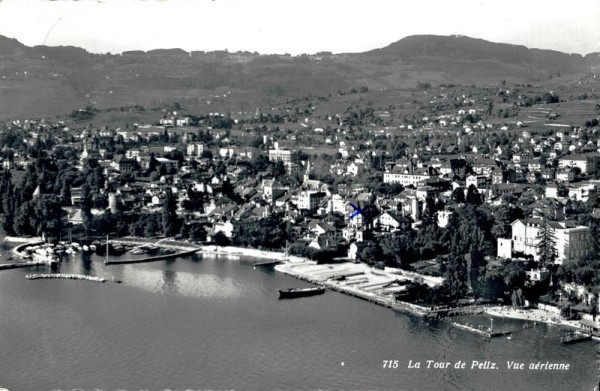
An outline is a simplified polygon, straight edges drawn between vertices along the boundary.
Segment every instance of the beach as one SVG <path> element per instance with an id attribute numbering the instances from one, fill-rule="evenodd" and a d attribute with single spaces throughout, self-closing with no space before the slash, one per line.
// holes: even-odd
<path id="1" fill-rule="evenodd" d="M 582 329 L 581 323 L 577 320 L 567 320 L 561 318 L 560 314 L 550 311 L 538 308 L 519 309 L 508 306 L 492 306 L 490 307 L 485 307 L 484 312 L 492 316 L 506 318 L 517 319 L 562 326 L 570 327 L 578 329 Z"/>

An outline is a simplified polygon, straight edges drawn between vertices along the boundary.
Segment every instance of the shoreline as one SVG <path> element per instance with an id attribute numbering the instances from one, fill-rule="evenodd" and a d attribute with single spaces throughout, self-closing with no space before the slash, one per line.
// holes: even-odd
<path id="1" fill-rule="evenodd" d="M 420 275 L 412 272 L 387 267 L 383 270 L 376 270 L 365 264 L 348 262 L 318 265 L 316 261 L 296 256 L 288 256 L 283 252 L 232 246 L 202 245 L 165 238 L 157 240 L 145 238 L 124 237 L 110 241 L 114 243 L 122 243 L 142 245 L 152 244 L 160 247 L 181 250 L 181 253 L 153 257 L 127 261 L 108 261 L 107 264 L 121 264 L 150 262 L 198 253 L 207 256 L 223 256 L 230 259 L 235 259 L 244 256 L 283 262 L 274 266 L 274 270 L 301 280 L 314 284 L 398 311 L 422 317 L 471 313 L 483 313 L 494 317 L 514 319 L 567 327 L 580 331 L 584 330 L 580 322 L 561 319 L 560 315 L 544 309 L 515 309 L 509 306 L 483 306 L 475 305 L 459 308 L 436 309 L 396 300 L 392 293 L 403 290 L 398 281 L 416 280 L 433 287 L 442 283 L 442 278 Z M 42 243 L 38 238 L 5 237 L 5 240 L 21 244 L 12 249 L 13 254 L 22 257 L 21 249 Z M 37 263 L 19 262 L 17 267 L 37 266 Z"/>
<path id="2" fill-rule="evenodd" d="M 559 315 L 547 310 L 537 308 L 523 309 L 516 309 L 509 306 L 494 306 L 492 307 L 486 307 L 483 311 L 487 314 L 494 317 L 520 320 L 537 322 L 552 325 L 568 327 L 583 331 L 583 327 L 579 321 L 561 319 Z"/>
<path id="3" fill-rule="evenodd" d="M 199 253 L 207 255 L 223 255 L 236 257 L 243 256 L 247 256 L 264 259 L 270 259 L 284 261 L 286 260 L 285 252 L 281 252 L 241 247 L 229 246 L 205 245 L 200 245 Z M 296 256 L 288 256 L 288 260 L 300 259 L 304 259 Z"/>
<path id="4" fill-rule="evenodd" d="M 423 317 L 431 314 L 430 308 L 396 300 L 393 293 L 404 289 L 396 281 L 412 279 L 394 269 L 388 268 L 384 271 L 376 271 L 364 264 L 352 263 L 320 264 L 310 260 L 291 260 L 285 263 L 274 266 L 274 270 L 317 285 L 389 308 L 396 311 Z"/>

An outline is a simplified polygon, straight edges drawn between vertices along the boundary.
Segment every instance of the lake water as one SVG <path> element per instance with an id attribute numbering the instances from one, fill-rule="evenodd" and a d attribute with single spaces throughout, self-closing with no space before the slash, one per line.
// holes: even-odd
<path id="1" fill-rule="evenodd" d="M 446 321 L 425 321 L 332 291 L 320 296 L 290 300 L 278 300 L 277 288 L 302 287 L 309 284 L 267 269 L 253 268 L 256 259 L 244 258 L 236 260 L 201 256 L 144 264 L 104 266 L 100 258 L 84 259 L 79 254 L 62 263 L 60 271 L 82 273 L 123 280 L 123 284 L 64 280 L 25 280 L 31 269 L 0 271 L 0 386 L 12 390 L 203 390 L 207 389 L 266 390 L 354 389 L 397 390 L 592 390 L 597 373 L 595 343 L 588 342 L 567 346 L 559 344 L 564 329 L 543 325 L 522 329 L 523 322 L 494 320 L 494 328 L 519 329 L 510 340 L 503 338 L 488 340 L 455 328 Z M 507 370 L 505 361 L 532 362 L 570 363 L 569 371 Z M 500 369 L 470 369 L 473 360 L 496 362 Z M 447 369 L 426 369 L 426 360 L 450 362 L 452 367 Z M 483 316 L 457 320 L 485 324 L 490 321 Z M 398 360 L 398 368 L 383 368 L 383 360 Z M 459 359 L 467 363 L 466 369 L 453 369 Z M 408 369 L 409 361 L 422 363 L 420 369 Z"/>

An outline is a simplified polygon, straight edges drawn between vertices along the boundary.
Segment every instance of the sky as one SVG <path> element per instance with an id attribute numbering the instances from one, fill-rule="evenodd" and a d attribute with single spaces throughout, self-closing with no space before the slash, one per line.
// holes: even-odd
<path id="1" fill-rule="evenodd" d="M 386 46 L 406 36 L 418 34 L 463 35 L 498 42 L 524 45 L 528 47 L 583 54 L 600 51 L 600 1 L 595 0 L 367 0 L 80 0 L 0 0 L 0 35 L 14 38 L 27 45 L 74 45 L 95 53 L 118 53 L 128 50 L 148 50 L 160 48 L 180 48 L 187 51 L 202 50 L 254 51 L 265 54 L 278 53 L 300 54 L 330 51 L 335 53 L 360 52 Z"/>

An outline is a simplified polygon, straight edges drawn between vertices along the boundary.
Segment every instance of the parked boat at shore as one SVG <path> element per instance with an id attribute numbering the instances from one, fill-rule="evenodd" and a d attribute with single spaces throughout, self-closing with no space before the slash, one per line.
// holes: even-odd
<path id="1" fill-rule="evenodd" d="M 310 288 L 290 288 L 286 290 L 279 290 L 279 298 L 282 299 L 305 297 L 323 294 L 325 292 L 325 288 L 321 287 L 312 287 Z"/>

